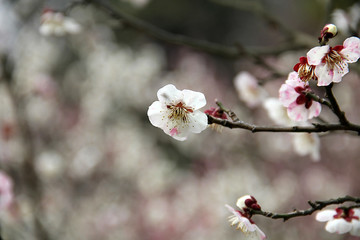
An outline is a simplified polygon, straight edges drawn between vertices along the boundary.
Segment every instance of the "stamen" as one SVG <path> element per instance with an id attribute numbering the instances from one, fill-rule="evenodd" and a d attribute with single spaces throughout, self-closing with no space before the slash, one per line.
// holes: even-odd
<path id="1" fill-rule="evenodd" d="M 178 102 L 180 103 L 167 105 L 167 107 L 170 111 L 170 113 L 168 116 L 168 118 L 176 122 L 189 123 L 190 121 L 188 115 L 188 113 L 192 113 L 193 111 L 193 109 L 184 105 L 182 102 Z"/>

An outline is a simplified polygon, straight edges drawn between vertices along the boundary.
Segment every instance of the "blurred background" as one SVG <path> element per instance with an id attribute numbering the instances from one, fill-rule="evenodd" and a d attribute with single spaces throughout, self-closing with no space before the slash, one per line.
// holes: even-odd
<path id="1" fill-rule="evenodd" d="M 302 1 L 282 0 L 107 0 L 71 5 L 72 1 L 0 0 L 0 100 L 0 167 L 13 181 L 14 200 L 10 206 L 1 210 L 1 234 L 4 239 L 85 239 L 158 240 L 245 239 L 242 233 L 229 225 L 226 204 L 235 207 L 237 198 L 247 194 L 253 195 L 265 211 L 280 213 L 309 208 L 307 201 L 324 200 L 349 195 L 360 196 L 359 175 L 359 137 L 341 132 L 320 135 L 320 161 L 316 162 L 308 155 L 300 156 L 294 151 L 292 133 L 254 133 L 239 129 L 215 131 L 210 128 L 180 143 L 149 123 L 146 113 L 151 103 L 157 100 L 156 91 L 163 86 L 172 82 L 178 89 L 191 89 L 205 94 L 208 103 L 203 110 L 215 107 L 215 98 L 234 111 L 241 120 L 259 125 L 275 125 L 261 105 L 250 108 L 240 99 L 234 85 L 234 78 L 240 71 L 247 71 L 257 78 L 270 97 L 277 97 L 279 88 L 300 57 L 317 44 L 320 31 L 326 23 L 338 21 L 339 34 L 331 43 L 336 45 L 351 35 L 359 32 L 358 24 L 360 11 L 356 1 L 306 0 Z M 291 219 L 285 222 L 254 215 L 254 220 L 270 239 L 331 239 L 356 239 L 347 235 L 336 235 L 325 232 L 323 223 L 316 222 L 313 215 Z M 355 62 L 342 82 L 334 87 L 335 95 L 348 118 L 355 123 L 360 123 L 360 98 L 356 90 L 360 87 L 358 71 L 360 65 Z M 41 15 L 45 7 L 63 12 L 83 26 L 80 33 L 58 37 L 40 35 Z M 137 19 L 170 33 L 229 47 L 240 54 L 218 54 L 157 38 L 143 29 L 135 29 Z M 104 5 L 116 12 L 135 17 L 135 20 L 117 19 Z M 321 117 L 335 123 L 336 117 L 324 107 Z"/>

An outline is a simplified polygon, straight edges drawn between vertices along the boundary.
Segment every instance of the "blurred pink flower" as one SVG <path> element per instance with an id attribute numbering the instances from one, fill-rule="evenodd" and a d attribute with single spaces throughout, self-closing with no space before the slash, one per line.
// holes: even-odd
<path id="1" fill-rule="evenodd" d="M 237 229 L 240 229 L 245 235 L 247 240 L 248 239 L 259 239 L 261 240 L 266 239 L 266 236 L 260 229 L 249 217 L 246 213 L 239 210 L 234 210 L 231 206 L 227 205 L 225 205 L 229 211 L 233 214 L 229 218 L 230 223 L 231 221 L 231 226 L 237 225 Z"/>
<path id="2" fill-rule="evenodd" d="M 249 107 L 255 107 L 259 105 L 266 98 L 267 94 L 267 93 L 263 87 L 259 85 L 257 79 L 253 76 L 247 72 L 240 72 L 235 78 L 234 82 L 235 88 L 237 92 L 240 99 L 245 102 L 248 106 Z"/>
<path id="3" fill-rule="evenodd" d="M 309 84 L 306 82 L 301 81 L 301 80 L 296 72 L 293 72 L 289 74 L 288 78 L 285 83 L 281 87 L 279 91 L 279 99 L 283 105 L 283 106 L 287 107 L 287 112 L 290 119 L 294 121 L 305 121 L 314 117 L 316 117 L 320 114 L 321 110 L 321 104 L 312 100 L 311 98 L 306 96 L 305 92 L 310 92 L 311 90 Z"/>
<path id="4" fill-rule="evenodd" d="M 195 133 L 199 133 L 206 129 L 208 125 L 207 115 L 199 110 L 202 107 L 206 105 L 206 100 L 204 94 L 202 93 L 189 90 L 178 90 L 173 84 L 169 84 L 161 88 L 157 93 L 158 101 L 153 102 L 149 108 L 147 113 L 150 121 L 154 126 L 162 129 L 167 134 L 180 141 L 186 140 L 188 135 L 192 132 Z"/>
<path id="5" fill-rule="evenodd" d="M 0 211 L 7 209 L 12 203 L 13 201 L 14 196 L 13 195 L 13 183 L 10 177 L 5 173 L 1 171 L 0 172 Z"/>
<path id="6" fill-rule="evenodd" d="M 53 35 L 58 36 L 63 36 L 67 34 L 75 34 L 80 32 L 81 31 L 81 27 L 76 21 L 69 17 L 64 16 L 64 14 L 60 12 L 56 12 L 50 9 L 45 9 L 41 17 L 41 23 L 40 28 L 39 30 L 42 35 L 47 36 Z"/>
<path id="7" fill-rule="evenodd" d="M 339 45 L 334 47 L 330 47 L 329 45 L 315 47 L 310 50 L 307 54 L 307 59 L 309 64 L 315 66 L 315 74 L 318 79 L 317 86 L 326 86 L 333 82 L 340 82 L 343 76 L 349 72 L 348 63 L 352 63 L 357 61 L 360 56 L 360 39 L 356 37 L 350 37 L 344 41 L 343 45 Z"/>
<path id="8" fill-rule="evenodd" d="M 347 209 L 337 208 L 334 210 L 324 210 L 319 212 L 316 216 L 316 220 L 322 222 L 327 222 L 325 228 L 327 232 L 334 233 L 343 234 L 348 232 L 352 235 L 356 236 L 360 236 L 360 220 L 359 222 L 360 214 L 360 209 Z"/>

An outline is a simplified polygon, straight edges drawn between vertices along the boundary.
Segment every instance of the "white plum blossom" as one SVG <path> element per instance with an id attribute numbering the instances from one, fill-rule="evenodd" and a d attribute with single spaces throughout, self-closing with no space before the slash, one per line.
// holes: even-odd
<path id="1" fill-rule="evenodd" d="M 256 78 L 247 72 L 241 72 L 235 77 L 234 84 L 237 92 L 240 99 L 246 103 L 248 107 L 255 107 L 257 106 L 266 98 L 267 94 L 266 90 L 258 84 L 258 82 Z"/>
<path id="2" fill-rule="evenodd" d="M 321 110 L 321 104 L 312 100 L 310 97 L 306 96 L 305 92 L 309 92 L 311 91 L 310 87 L 308 83 L 301 80 L 296 72 L 291 72 L 288 77 L 285 83 L 280 87 L 279 94 L 279 99 L 283 105 L 283 106 L 287 108 L 287 112 L 290 119 L 294 121 L 306 121 L 311 118 L 316 117 L 320 114 Z"/>
<path id="3" fill-rule="evenodd" d="M 229 218 L 229 220 L 231 224 L 231 226 L 237 225 L 237 229 L 240 229 L 245 235 L 246 239 L 251 240 L 262 240 L 266 239 L 266 236 L 258 226 L 250 219 L 246 213 L 239 210 L 235 210 L 235 209 L 228 205 L 224 205 L 232 214 Z"/>
<path id="4" fill-rule="evenodd" d="M 208 125 L 208 120 L 207 115 L 199 110 L 201 108 L 206 105 L 206 100 L 204 94 L 202 93 L 189 90 L 178 90 L 173 84 L 169 84 L 159 89 L 157 93 L 158 101 L 153 102 L 149 108 L 147 113 L 150 121 L 154 126 L 162 129 L 167 134 L 180 141 L 186 140 L 188 135 L 191 133 L 199 133 L 206 129 Z"/>
<path id="5" fill-rule="evenodd" d="M 13 183 L 10 177 L 5 173 L 1 171 L 0 172 L 0 212 L 8 208 L 12 203 L 14 198 L 13 193 Z"/>
<path id="6" fill-rule="evenodd" d="M 314 133 L 298 133 L 293 135 L 293 145 L 295 152 L 301 156 L 310 155 L 314 162 L 315 161 L 319 161 L 320 159 L 320 140 L 318 134 Z"/>
<path id="7" fill-rule="evenodd" d="M 293 122 L 289 117 L 287 113 L 287 108 L 283 106 L 283 105 L 278 98 L 268 98 L 263 102 L 263 106 L 267 111 L 268 115 L 276 124 L 281 125 L 293 125 Z"/>
<path id="8" fill-rule="evenodd" d="M 330 47 L 329 45 L 315 47 L 310 50 L 307 54 L 307 60 L 310 65 L 315 65 L 315 74 L 318 80 L 317 86 L 326 86 L 333 82 L 337 83 L 341 81 L 343 76 L 349 72 L 348 63 L 354 63 L 359 59 L 360 55 L 360 39 L 356 37 L 350 37 L 344 41 L 343 45 L 339 45 L 334 47 Z"/>
<path id="9" fill-rule="evenodd" d="M 334 210 L 323 210 L 316 214 L 316 220 L 322 222 L 327 222 L 325 228 L 327 232 L 334 233 L 343 234 L 348 232 L 354 236 L 360 236 L 360 220 L 359 222 L 360 214 L 360 209 L 355 209 L 337 208 Z"/>
<path id="10" fill-rule="evenodd" d="M 64 14 L 60 12 L 56 12 L 48 9 L 46 10 L 45 10 L 41 17 L 41 24 L 39 30 L 42 35 L 47 36 L 53 35 L 58 36 L 63 36 L 67 34 L 75 34 L 80 32 L 81 30 L 81 26 L 76 21 L 69 17 L 64 16 Z"/>

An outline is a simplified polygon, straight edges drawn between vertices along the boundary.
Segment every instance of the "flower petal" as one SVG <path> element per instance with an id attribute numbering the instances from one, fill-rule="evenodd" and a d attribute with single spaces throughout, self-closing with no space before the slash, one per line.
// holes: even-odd
<path id="1" fill-rule="evenodd" d="M 147 114 L 152 125 L 153 125 L 156 127 L 163 128 L 166 124 L 168 120 L 166 116 L 166 110 L 163 105 L 160 101 L 155 101 L 150 105 L 148 109 Z"/>
<path id="2" fill-rule="evenodd" d="M 182 91 L 183 95 L 183 100 L 185 104 L 186 105 L 193 108 L 195 110 L 199 109 L 206 105 L 206 101 L 205 97 L 203 93 L 185 89 L 185 90 Z"/>
<path id="3" fill-rule="evenodd" d="M 208 118 L 206 114 L 200 111 L 196 111 L 188 115 L 190 121 L 188 127 L 190 132 L 197 133 L 199 133 L 206 129 L 208 125 Z"/>
<path id="4" fill-rule="evenodd" d="M 328 222 L 325 227 L 326 231 L 330 232 L 331 233 L 335 233 L 335 232 L 339 234 L 343 234 L 350 231 L 352 228 L 352 224 L 349 222 L 348 222 L 342 218 L 338 218 L 340 219 L 335 219 Z"/>
<path id="5" fill-rule="evenodd" d="M 328 65 L 329 64 L 322 64 L 317 66 L 316 66 L 315 70 L 315 74 L 318 78 L 318 81 L 317 86 L 328 86 L 331 82 L 332 84 L 334 74 L 333 70 L 330 69 Z"/>
<path id="6" fill-rule="evenodd" d="M 318 102 L 312 101 L 312 104 L 308 110 L 308 119 L 312 119 L 311 118 L 319 116 L 320 113 L 322 108 L 320 103 Z"/>
<path id="7" fill-rule="evenodd" d="M 344 48 L 340 51 L 340 54 L 345 58 L 347 62 L 351 63 L 355 62 L 359 59 L 360 55 L 360 39 L 356 37 L 350 37 L 345 40 L 343 44 Z"/>
<path id="8" fill-rule="evenodd" d="M 182 100 L 183 99 L 183 95 L 181 91 L 177 89 L 174 85 L 170 84 L 167 85 L 159 89 L 157 93 L 157 96 L 160 102 L 167 104 L 165 105 L 172 103 L 176 103 Z"/>
<path id="9" fill-rule="evenodd" d="M 256 229 L 256 231 L 258 234 L 261 240 L 267 239 L 266 238 L 266 236 L 258 226 L 254 224 Z"/>
<path id="10" fill-rule="evenodd" d="M 279 90 L 279 99 L 281 103 L 282 103 L 284 107 L 287 107 L 295 101 L 299 95 L 300 94 L 296 92 L 293 86 L 291 86 L 286 83 L 287 84 L 282 84 L 282 85 Z"/>
<path id="11" fill-rule="evenodd" d="M 304 104 L 299 105 L 295 102 L 294 102 L 288 106 L 287 112 L 290 119 L 294 121 L 307 121 L 308 119 L 309 113 L 308 109 L 306 109 Z"/>
<path id="12" fill-rule="evenodd" d="M 316 215 L 316 220 L 320 222 L 324 222 L 328 221 L 333 220 L 334 215 L 336 215 L 337 214 L 335 210 L 323 210 L 319 212 Z"/>
<path id="13" fill-rule="evenodd" d="M 316 66 L 320 64 L 324 56 L 328 53 L 330 48 L 329 45 L 324 45 L 326 46 L 320 46 L 312 48 L 307 54 L 307 58 L 309 65 L 314 65 Z"/>
<path id="14" fill-rule="evenodd" d="M 350 232 L 351 235 L 356 236 L 360 236 L 360 221 L 358 220 L 354 220 L 353 218 L 352 223 L 352 228 Z"/>

